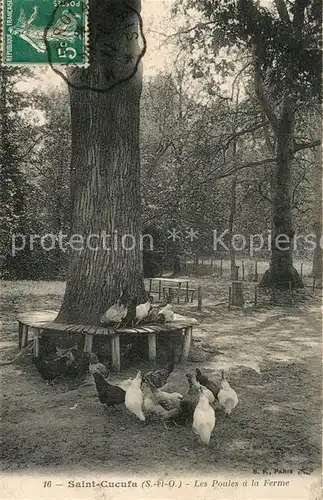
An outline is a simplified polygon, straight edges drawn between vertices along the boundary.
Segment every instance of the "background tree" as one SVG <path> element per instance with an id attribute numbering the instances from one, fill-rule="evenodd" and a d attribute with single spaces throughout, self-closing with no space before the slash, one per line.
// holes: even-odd
<path id="1" fill-rule="evenodd" d="M 27 208 L 28 202 L 28 197 L 32 195 L 33 188 L 23 168 L 23 162 L 33 149 L 34 144 L 28 132 L 28 126 L 23 117 L 23 113 L 31 103 L 26 94 L 17 90 L 17 83 L 31 74 L 29 70 L 18 68 L 10 68 L 1 66 L 0 71 L 0 96 L 1 106 L 0 129 L 0 233 L 0 273 L 3 278 L 12 279 L 28 279 L 33 273 L 33 260 L 27 247 L 25 252 L 14 255 L 12 251 L 12 238 L 14 234 L 28 234 L 31 230 L 31 218 Z"/>
<path id="2" fill-rule="evenodd" d="M 198 51 L 199 60 L 192 58 L 193 71 L 200 74 L 206 64 L 208 75 L 212 74 L 210 67 L 218 66 L 214 58 L 223 48 L 232 53 L 232 61 L 237 53 L 242 54 L 242 70 L 252 65 L 255 90 L 260 105 L 276 137 L 275 146 L 276 159 L 275 188 L 273 204 L 273 239 L 271 265 L 262 282 L 264 286 L 288 287 L 290 282 L 294 288 L 302 286 L 302 282 L 292 263 L 292 249 L 291 241 L 294 235 L 292 220 L 292 167 L 296 152 L 316 145 L 317 141 L 296 143 L 297 113 L 299 106 L 319 96 L 320 92 L 321 59 L 320 54 L 320 8 L 317 1 L 301 0 L 286 3 L 282 0 L 276 0 L 267 8 L 251 0 L 244 0 L 223 2 L 207 0 L 178 0 L 178 6 L 183 6 L 183 13 L 188 15 L 189 9 L 194 9 L 201 14 L 201 21 L 195 25 L 180 32 L 185 44 Z M 222 59 L 220 63 L 227 68 L 233 62 Z M 289 241 L 280 240 L 279 246 L 276 239 L 282 233 Z"/>

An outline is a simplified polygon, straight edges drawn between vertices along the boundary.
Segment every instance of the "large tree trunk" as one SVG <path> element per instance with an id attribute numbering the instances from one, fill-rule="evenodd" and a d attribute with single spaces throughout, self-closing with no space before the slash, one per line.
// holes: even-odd
<path id="1" fill-rule="evenodd" d="M 264 274 L 261 285 L 267 287 L 285 288 L 288 289 L 290 282 L 292 288 L 304 287 L 302 281 L 292 262 L 292 250 L 294 233 L 292 223 L 292 210 L 291 206 L 292 190 L 292 169 L 294 153 L 294 108 L 293 104 L 289 98 L 285 97 L 283 104 L 281 114 L 277 126 L 277 160 L 275 181 L 275 191 L 273 217 L 274 234 L 272 236 L 271 251 L 272 249 L 271 264 L 269 270 Z"/>
<path id="2" fill-rule="evenodd" d="M 231 240 L 230 248 L 230 252 L 231 274 L 231 280 L 237 280 L 236 265 L 236 253 L 234 248 L 232 244 L 232 239 L 234 232 L 233 233 L 235 215 L 236 213 L 236 197 L 237 179 L 237 175 L 235 175 L 232 180 L 231 187 L 231 202 L 229 220 L 229 224 L 230 242 Z"/>
<path id="3" fill-rule="evenodd" d="M 139 122 L 139 105 L 141 90 L 141 65 L 133 77 L 108 89 L 112 72 L 116 81 L 127 77 L 138 58 L 139 49 L 137 40 L 129 26 L 138 26 L 138 17 L 132 9 L 122 8 L 123 3 L 115 0 L 106 0 L 100 4 L 90 3 L 89 14 L 92 42 L 95 51 L 89 68 L 69 72 L 69 78 L 75 87 L 70 87 L 72 134 L 71 185 L 72 205 L 72 233 L 86 238 L 93 233 L 101 238 L 93 237 L 90 243 L 92 247 L 99 246 L 95 251 L 85 244 L 83 250 L 71 249 L 66 291 L 57 321 L 97 325 L 101 315 L 107 307 L 114 303 L 124 287 L 128 286 L 131 295 L 142 299 L 144 295 L 142 264 L 142 254 L 140 250 L 141 216 L 140 189 Z M 139 10 L 139 1 L 132 0 L 126 4 Z M 132 64 L 124 58 L 126 54 L 134 56 Z M 107 236 L 105 248 L 101 237 L 104 230 Z M 117 47 L 117 52 L 106 53 L 109 47 Z M 127 251 L 133 241 L 136 248 Z M 86 88 L 78 88 L 85 80 Z M 125 238 L 128 233 L 132 238 Z M 121 47 L 124 53 L 120 54 Z"/>

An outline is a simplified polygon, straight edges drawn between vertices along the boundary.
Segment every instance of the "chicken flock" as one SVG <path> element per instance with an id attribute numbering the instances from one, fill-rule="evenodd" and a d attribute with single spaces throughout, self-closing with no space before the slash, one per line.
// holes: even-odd
<path id="1" fill-rule="evenodd" d="M 149 296 L 148 300 L 143 303 L 138 303 L 137 297 L 131 297 L 126 287 L 122 292 L 117 302 L 108 308 L 101 318 L 100 323 L 104 326 L 113 326 L 117 328 L 119 327 L 134 326 L 139 324 L 160 323 L 164 323 L 183 318 L 182 316 L 175 314 L 169 296 L 166 296 L 165 304 L 161 305 L 159 308 L 152 305 L 153 301 L 153 297 Z"/>
<path id="2" fill-rule="evenodd" d="M 223 370 L 219 382 L 211 381 L 198 367 L 195 374 L 185 373 L 188 389 L 186 393 L 168 391 L 167 380 L 174 369 L 174 363 L 170 363 L 164 367 L 155 369 L 142 375 L 140 370 L 133 379 L 125 380 L 117 385 L 109 382 L 109 369 L 100 362 L 96 354 L 79 351 L 76 345 L 71 348 L 65 349 L 56 348 L 55 356 L 48 358 L 41 356 L 33 359 L 33 363 L 42 377 L 48 384 L 53 385 L 55 379 L 63 375 L 72 376 L 85 375 L 89 372 L 93 378 L 100 403 L 108 407 L 114 407 L 122 405 L 135 417 L 144 423 L 147 417 L 153 415 L 162 420 L 166 429 L 169 429 L 168 424 L 181 425 L 190 425 L 202 444 L 208 445 L 216 422 L 216 414 L 215 410 L 219 405 L 229 417 L 239 401 L 236 391 L 232 388 L 227 380 Z M 138 305 L 136 298 L 131 298 L 125 289 L 116 304 L 112 305 L 101 317 L 101 324 L 105 325 L 124 326 L 132 326 L 144 323 L 162 323 L 187 319 L 175 313 L 169 300 L 159 308 L 152 306 L 152 296 L 146 302 Z"/>
<path id="3" fill-rule="evenodd" d="M 101 404 L 111 408 L 122 405 L 135 417 L 144 423 L 146 418 L 153 415 L 162 421 L 166 429 L 169 429 L 168 425 L 190 425 L 202 444 L 208 445 L 216 422 L 216 409 L 220 406 L 228 417 L 239 403 L 236 391 L 232 388 L 227 380 L 223 370 L 219 382 L 211 381 L 198 367 L 195 374 L 185 373 L 188 386 L 187 392 L 170 392 L 168 388 L 168 379 L 174 369 L 174 363 L 170 363 L 163 367 L 154 369 L 142 375 L 140 370 L 133 379 L 128 379 L 116 384 L 109 383 L 109 369 L 100 362 L 96 354 L 79 351 L 76 346 L 66 350 L 58 349 L 59 352 L 55 359 L 34 358 L 33 363 L 44 380 L 51 385 L 58 376 L 68 374 L 71 369 L 73 374 L 75 369 L 80 367 L 79 362 L 84 368 L 84 373 L 90 373 L 94 380 L 98 398 Z"/>
<path id="4" fill-rule="evenodd" d="M 220 383 L 218 384 L 208 378 L 197 367 L 195 376 L 187 372 L 188 391 L 183 394 L 179 392 L 169 392 L 166 385 L 169 375 L 174 371 L 174 364 L 168 364 L 166 367 L 150 371 L 143 376 L 140 370 L 134 379 L 128 379 L 117 385 L 111 384 L 107 379 L 105 366 L 98 362 L 91 360 L 90 371 L 94 378 L 98 397 L 101 403 L 109 407 L 124 405 L 128 411 L 141 421 L 144 422 L 149 415 L 155 415 L 163 421 L 165 428 L 169 430 L 167 423 L 177 425 L 190 425 L 197 436 L 201 444 L 208 445 L 216 422 L 216 404 L 222 407 L 226 415 L 230 416 L 232 411 L 238 404 L 239 400 L 236 392 L 230 385 L 222 371 Z"/>

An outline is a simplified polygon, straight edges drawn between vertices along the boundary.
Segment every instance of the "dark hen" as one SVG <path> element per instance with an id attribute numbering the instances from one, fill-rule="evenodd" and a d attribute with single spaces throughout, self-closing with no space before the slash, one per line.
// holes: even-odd
<path id="1" fill-rule="evenodd" d="M 96 354 L 92 353 L 91 352 L 90 357 L 89 370 L 92 375 L 96 372 L 100 372 L 102 374 L 104 378 L 108 378 L 109 374 L 109 370 L 108 369 L 104 364 L 100 363 Z"/>
<path id="2" fill-rule="evenodd" d="M 196 385 L 193 384 L 193 379 L 191 374 L 185 374 L 189 384 L 189 389 L 187 393 L 183 397 L 180 401 L 180 408 L 171 410 L 168 413 L 163 419 L 165 421 L 169 420 L 174 422 L 180 425 L 186 425 L 187 423 L 192 424 L 194 411 L 198 403 L 199 399 L 199 390 Z"/>
<path id="3" fill-rule="evenodd" d="M 125 391 L 119 387 L 108 383 L 100 372 L 94 372 L 93 376 L 94 376 L 97 391 L 100 402 L 108 406 L 115 406 L 121 404 L 125 402 Z"/>
<path id="4" fill-rule="evenodd" d="M 78 349 L 73 348 L 71 351 L 74 359 L 68 368 L 66 372 L 66 376 L 72 378 L 83 377 L 89 372 L 90 353 L 85 352 Z"/>
<path id="5" fill-rule="evenodd" d="M 172 372 L 174 369 L 174 363 L 169 363 L 166 368 L 156 369 L 149 372 L 143 377 L 143 380 L 147 380 L 150 384 L 152 384 L 157 388 L 163 387 L 166 383 L 169 376 Z"/>
<path id="6" fill-rule="evenodd" d="M 137 298 L 136 297 L 132 299 L 127 309 L 127 313 L 125 317 L 123 319 L 120 326 L 133 326 L 133 323 L 136 317 Z"/>
<path id="7" fill-rule="evenodd" d="M 37 369 L 43 379 L 46 380 L 49 385 L 53 385 L 53 381 L 60 376 L 66 374 L 67 371 L 71 363 L 74 359 L 72 354 L 70 352 L 58 359 L 46 359 L 39 357 L 33 358 L 32 362 Z"/>
<path id="8" fill-rule="evenodd" d="M 199 383 L 203 386 L 210 390 L 213 394 L 216 399 L 220 389 L 220 388 L 221 387 L 214 382 L 209 380 L 206 376 L 202 374 L 201 370 L 198 368 L 196 368 L 196 378 Z"/>

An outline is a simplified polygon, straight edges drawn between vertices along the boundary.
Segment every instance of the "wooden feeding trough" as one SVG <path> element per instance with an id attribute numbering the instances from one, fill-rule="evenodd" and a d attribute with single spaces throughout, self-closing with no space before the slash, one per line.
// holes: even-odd
<path id="1" fill-rule="evenodd" d="M 18 316 L 19 334 L 19 349 L 23 348 L 27 345 L 29 329 L 32 329 L 34 333 L 34 354 L 37 358 L 39 354 L 39 341 L 40 335 L 49 335 L 54 332 L 64 333 L 70 336 L 75 334 L 84 336 L 84 352 L 92 352 L 93 339 L 96 337 L 107 338 L 111 344 L 111 350 L 112 366 L 117 373 L 121 370 L 120 356 L 120 337 L 125 336 L 134 336 L 141 335 L 148 339 L 149 360 L 153 362 L 156 358 L 157 337 L 170 335 L 168 333 L 181 332 L 183 339 L 182 346 L 181 361 L 186 362 L 188 357 L 192 336 L 193 325 L 190 321 L 177 322 L 162 324 L 155 324 L 125 328 L 116 329 L 109 327 L 101 327 L 88 325 L 68 324 L 62 324 L 54 322 L 58 313 L 55 311 L 37 311 L 35 312 L 22 314 Z"/>

